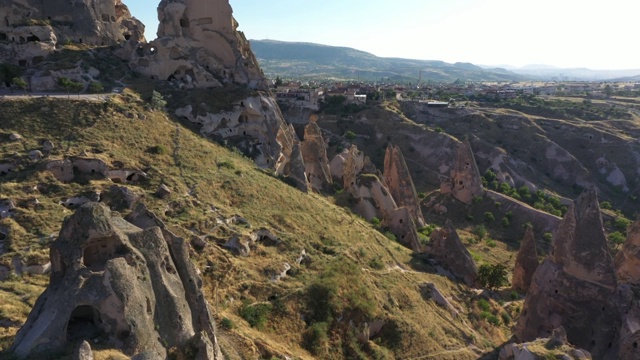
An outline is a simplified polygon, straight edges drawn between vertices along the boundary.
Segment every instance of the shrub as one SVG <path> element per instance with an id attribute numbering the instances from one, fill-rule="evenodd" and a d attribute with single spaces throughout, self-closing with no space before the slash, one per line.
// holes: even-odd
<path id="1" fill-rule="evenodd" d="M 158 92 L 154 90 L 153 90 L 150 102 L 151 107 L 156 110 L 162 110 L 167 104 L 162 95 Z"/>
<path id="2" fill-rule="evenodd" d="M 165 146 L 160 145 L 156 145 L 148 148 L 147 151 L 148 152 L 152 154 L 161 155 L 168 153 L 168 151 Z"/>
<path id="3" fill-rule="evenodd" d="M 611 203 L 607 201 L 604 201 L 600 203 L 600 207 L 603 209 L 612 209 L 612 207 Z"/>
<path id="4" fill-rule="evenodd" d="M 508 228 L 510 226 L 510 222 L 508 218 L 507 217 L 503 217 L 505 218 L 502 218 L 501 223 L 504 228 Z"/>
<path id="5" fill-rule="evenodd" d="M 397 239 L 396 235 L 389 231 L 386 231 L 384 234 L 387 238 L 393 241 L 397 241 Z"/>
<path id="6" fill-rule="evenodd" d="M 491 212 L 485 212 L 484 215 L 484 220 L 487 222 L 491 222 L 495 220 L 494 214 Z"/>
<path id="7" fill-rule="evenodd" d="M 480 298 L 477 302 L 478 307 L 483 311 L 489 311 L 491 307 L 490 306 L 489 302 L 485 299 L 484 298 Z"/>
<path id="8" fill-rule="evenodd" d="M 618 231 L 625 232 L 626 234 L 626 230 L 631 223 L 631 221 L 621 216 L 616 218 L 613 224 L 614 228 L 618 230 Z"/>
<path id="9" fill-rule="evenodd" d="M 373 217 L 370 222 L 371 222 L 372 225 L 377 228 L 378 227 L 379 227 L 381 223 L 380 219 L 376 218 L 378 217 Z"/>
<path id="10" fill-rule="evenodd" d="M 223 318 L 222 318 L 220 323 L 220 327 L 225 330 L 230 330 L 234 328 L 234 326 L 233 321 L 225 317 Z"/>
<path id="11" fill-rule="evenodd" d="M 487 242 L 487 246 L 490 246 L 488 247 L 493 248 L 497 246 L 497 244 L 495 240 L 491 239 L 487 239 L 486 244 Z"/>
<path id="12" fill-rule="evenodd" d="M 444 130 L 442 127 L 436 127 L 435 130 L 437 133 L 441 133 L 445 131 Z"/>
<path id="13" fill-rule="evenodd" d="M 486 236 L 488 231 L 487 230 L 485 226 L 485 225 L 480 224 L 482 225 L 479 225 L 475 226 L 473 231 L 476 236 L 480 239 L 482 239 Z"/>
<path id="14" fill-rule="evenodd" d="M 251 327 L 255 327 L 259 329 L 262 329 L 268 320 L 269 316 L 271 313 L 272 308 L 271 304 L 265 303 L 261 303 L 252 305 L 245 301 L 242 305 L 239 311 L 239 315 L 246 321 L 248 322 Z"/>
<path id="15" fill-rule="evenodd" d="M 551 242 L 553 238 L 553 234 L 549 232 L 547 232 L 543 234 L 542 238 L 547 242 Z"/>
<path id="16" fill-rule="evenodd" d="M 491 312 L 484 311 L 480 313 L 480 317 L 485 320 L 492 325 L 497 326 L 501 325 L 500 324 L 500 321 L 495 315 L 490 313 Z"/>
<path id="17" fill-rule="evenodd" d="M 377 257 L 370 260 L 369 265 L 372 268 L 378 270 L 380 270 L 384 268 L 384 264 L 380 258 L 378 257 Z"/>
<path id="18" fill-rule="evenodd" d="M 104 92 L 104 87 L 102 83 L 94 81 L 90 83 L 89 88 L 89 92 L 94 93 L 100 93 Z"/>
<path id="19" fill-rule="evenodd" d="M 351 141 L 352 141 L 356 138 L 356 134 L 352 131 L 350 131 L 350 130 L 346 132 L 344 136 L 345 136 L 345 138 Z"/>
<path id="20" fill-rule="evenodd" d="M 484 264 L 479 267 L 478 274 L 478 281 L 482 287 L 486 287 L 492 290 L 496 289 L 507 284 L 507 268 L 505 264 L 500 264 L 492 265 Z"/>
<path id="21" fill-rule="evenodd" d="M 624 243 L 625 239 L 625 237 L 621 232 L 617 231 L 609 234 L 609 239 L 613 244 L 618 245 Z"/>
<path id="22" fill-rule="evenodd" d="M 329 327 L 328 323 L 324 322 L 319 322 L 312 325 L 304 332 L 303 337 L 303 344 L 304 348 L 311 352 L 314 356 L 320 356 L 326 353 L 329 341 L 328 331 Z"/>

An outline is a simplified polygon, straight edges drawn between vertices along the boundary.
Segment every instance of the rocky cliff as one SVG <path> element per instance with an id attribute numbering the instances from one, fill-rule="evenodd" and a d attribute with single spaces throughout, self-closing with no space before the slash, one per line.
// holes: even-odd
<path id="1" fill-rule="evenodd" d="M 384 162 L 384 180 L 392 195 L 399 207 L 406 207 L 417 227 L 423 227 L 426 223 L 423 216 L 416 190 L 405 160 L 399 147 L 390 145 L 386 150 Z"/>
<path id="2" fill-rule="evenodd" d="M 132 16 L 121 0 L 107 0 L 103 1 L 89 0 L 68 1 L 64 0 L 39 1 L 31 0 L 8 0 L 0 4 L 0 16 L 3 20 L 0 24 L 0 62 L 8 62 L 25 67 L 36 65 L 56 49 L 57 45 L 68 43 L 86 44 L 92 46 L 114 45 L 128 40 L 137 41 L 144 41 L 144 25 Z"/>
<path id="3" fill-rule="evenodd" d="M 521 242 L 512 276 L 512 288 L 518 291 L 525 292 L 528 290 L 531 283 L 531 280 L 539 264 L 534 234 L 533 227 L 529 226 L 526 230 L 525 234 Z"/>
<path id="4" fill-rule="evenodd" d="M 170 233 L 158 219 L 141 206 L 129 217 L 130 223 L 111 211 L 103 204 L 87 203 L 65 220 L 58 239 L 51 245 L 50 255 L 52 266 L 50 284 L 37 301 L 26 322 L 17 335 L 11 351 L 20 357 L 35 356 L 66 349 L 84 340 L 117 348 L 130 356 L 152 359 L 166 358 L 169 347 L 196 346 L 199 358 L 206 359 L 221 358 L 209 309 L 201 291 L 202 282 L 188 256 L 188 249 L 184 240 Z"/>
<path id="5" fill-rule="evenodd" d="M 264 77 L 255 57 L 252 53 L 248 42 L 242 33 L 237 30 L 238 24 L 232 15 L 232 10 L 228 0 L 205 1 L 191 0 L 162 0 L 158 7 L 158 16 L 160 23 L 158 30 L 158 39 L 147 44 L 136 44 L 130 62 L 130 66 L 144 74 L 158 80 L 174 80 L 187 87 L 218 87 L 228 83 L 234 83 L 246 85 L 251 88 L 265 88 Z"/>

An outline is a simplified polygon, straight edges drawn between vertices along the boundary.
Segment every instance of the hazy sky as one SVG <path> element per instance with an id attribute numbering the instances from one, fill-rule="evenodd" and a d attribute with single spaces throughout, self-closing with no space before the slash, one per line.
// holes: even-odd
<path id="1" fill-rule="evenodd" d="M 385 57 L 396 57 L 453 62 L 470 62 L 476 64 L 521 66 L 531 64 L 544 64 L 562 67 L 586 67 L 594 69 L 640 69 L 640 21 L 640 0 L 585 1 L 581 0 L 328 0 L 321 1 L 289 0 L 230 0 L 235 16 L 247 38 L 308 42 L 351 47 Z M 154 39 L 157 28 L 157 0 L 125 0 L 132 13 L 147 25 L 147 39 Z"/>

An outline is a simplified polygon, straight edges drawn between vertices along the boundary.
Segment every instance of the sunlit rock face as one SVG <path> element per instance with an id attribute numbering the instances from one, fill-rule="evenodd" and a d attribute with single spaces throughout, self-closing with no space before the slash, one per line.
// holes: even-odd
<path id="1" fill-rule="evenodd" d="M 254 89 L 265 88 L 264 76 L 252 51 L 247 40 L 241 32 L 237 31 L 238 24 L 232 16 L 232 10 L 227 0 L 204 1 L 200 0 L 162 0 L 158 7 L 158 16 L 159 22 L 158 39 L 147 44 L 132 44 L 136 48 L 132 50 L 130 66 L 140 72 L 157 80 L 175 80 L 181 82 L 184 86 L 201 88 L 218 87 L 228 83 L 242 84 Z"/>
<path id="2" fill-rule="evenodd" d="M 19 65 L 24 67 L 36 65 L 56 49 L 57 45 L 70 43 L 83 44 L 95 46 L 115 45 L 129 40 L 136 41 L 144 41 L 144 25 L 132 16 L 127 7 L 119 0 L 106 0 L 102 1 L 92 0 L 50 0 L 46 1 L 28 0 L 9 0 L 0 2 L 0 61 Z"/>

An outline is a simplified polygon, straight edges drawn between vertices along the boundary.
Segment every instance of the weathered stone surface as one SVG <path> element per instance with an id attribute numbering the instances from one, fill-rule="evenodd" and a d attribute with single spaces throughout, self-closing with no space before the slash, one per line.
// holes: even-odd
<path id="1" fill-rule="evenodd" d="M 157 197 L 161 199 L 165 199 L 169 197 L 170 196 L 172 192 L 170 188 L 167 185 L 163 184 L 162 183 L 154 194 Z"/>
<path id="2" fill-rule="evenodd" d="M 441 190 L 445 193 L 449 192 L 457 199 L 466 204 L 471 204 L 474 197 L 483 195 L 483 191 L 480 173 L 477 167 L 472 148 L 467 140 L 459 145 L 456 155 L 454 163 L 450 171 L 450 180 L 442 185 Z"/>
<path id="3" fill-rule="evenodd" d="M 526 292 L 530 286 L 532 277 L 539 264 L 533 228 L 532 226 L 527 226 L 524 237 L 521 241 L 512 276 L 512 289 L 522 292 Z"/>
<path id="4" fill-rule="evenodd" d="M 216 140 L 225 142 L 230 146 L 234 146 L 252 158 L 259 167 L 273 169 L 276 174 L 291 177 L 299 188 L 305 192 L 308 187 L 303 158 L 300 150 L 299 141 L 292 127 L 287 125 L 274 98 L 264 93 L 259 93 L 258 95 L 246 98 L 236 103 L 232 110 L 215 114 L 211 113 L 195 116 L 191 107 L 179 109 L 176 113 L 190 121 L 201 125 L 200 132 L 205 136 Z"/>
<path id="5" fill-rule="evenodd" d="M 73 360 L 93 360 L 94 358 L 92 350 L 90 345 L 85 339 L 75 351 L 73 356 Z"/>
<path id="6" fill-rule="evenodd" d="M 162 0 L 158 7 L 159 26 L 158 31 L 158 39 L 148 44 L 137 44 L 138 48 L 132 52 L 130 66 L 140 72 L 159 80 L 175 80 L 187 87 L 214 87 L 229 83 L 236 83 L 246 85 L 251 88 L 266 88 L 263 74 L 254 55 L 251 51 L 249 43 L 241 32 L 237 31 L 238 24 L 233 17 L 228 0 L 218 0 L 205 2 L 196 0 Z"/>
<path id="7" fill-rule="evenodd" d="M 304 131 L 304 139 L 301 143 L 300 148 L 302 155 L 308 180 L 312 188 L 316 191 L 322 191 L 329 190 L 333 182 L 327 156 L 327 147 L 322 135 L 320 127 L 314 122 L 309 122 Z"/>
<path id="8" fill-rule="evenodd" d="M 55 147 L 54 143 L 50 140 L 44 140 L 42 144 L 42 149 L 44 152 L 48 152 L 52 151 Z"/>
<path id="9" fill-rule="evenodd" d="M 100 201 L 108 205 L 112 210 L 117 211 L 122 211 L 128 209 L 132 209 L 134 205 L 141 197 L 137 194 L 131 189 L 125 186 L 111 185 L 107 190 L 102 192 L 100 196 Z"/>
<path id="10" fill-rule="evenodd" d="M 535 272 L 519 319 L 515 329 L 515 335 L 518 341 L 530 341 L 539 337 L 549 337 L 554 329 L 561 326 L 565 329 L 570 343 L 590 351 L 596 359 L 614 355 L 617 349 L 620 320 L 620 310 L 617 305 L 617 294 L 613 263 L 607 247 L 596 193 L 593 188 L 584 191 L 569 209 L 554 235 L 550 254 Z"/>
<path id="11" fill-rule="evenodd" d="M 170 233 L 158 219 L 140 204 L 129 218 L 136 226 L 113 213 L 104 204 L 88 203 L 79 208 L 76 213 L 65 220 L 58 238 L 51 246 L 52 271 L 50 285 L 36 303 L 25 324 L 18 333 L 10 350 L 20 357 L 31 356 L 64 349 L 77 341 L 88 340 L 99 341 L 120 349 L 129 356 L 144 354 L 148 358 L 166 358 L 166 347 L 185 345 L 198 331 L 204 331 L 214 340 L 215 336 L 208 308 L 200 290 L 201 281 L 188 257 L 188 250 L 183 240 Z"/>
<path id="12" fill-rule="evenodd" d="M 6 62 L 24 66 L 35 66 L 56 49 L 56 45 L 65 43 L 67 41 L 97 46 L 118 44 L 128 39 L 137 41 L 144 40 L 144 26 L 136 19 L 132 17 L 127 7 L 119 0 L 94 1 L 86 0 L 71 1 L 59 0 L 44 1 L 26 0 L 10 0 L 0 5 L 0 16 L 3 20 L 0 24 L 0 39 L 5 40 L 0 43 L 0 62 Z"/>
<path id="13" fill-rule="evenodd" d="M 422 293 L 425 298 L 433 300 L 437 304 L 442 307 L 446 309 L 451 313 L 452 317 L 458 317 L 458 312 L 448 299 L 441 293 L 434 283 L 428 282 L 420 286 Z"/>
<path id="14" fill-rule="evenodd" d="M 470 254 L 460 239 L 450 220 L 447 221 L 444 227 L 433 231 L 430 237 L 430 244 L 427 252 L 452 273 L 463 280 L 467 284 L 471 286 L 475 285 L 478 274 L 478 269 Z"/>
<path id="15" fill-rule="evenodd" d="M 421 210 L 415 187 L 404 158 L 399 147 L 390 145 L 386 150 L 384 162 L 384 176 L 385 182 L 398 207 L 406 207 L 410 213 L 413 220 L 418 227 L 422 227 L 426 224 Z"/>
<path id="16" fill-rule="evenodd" d="M 43 153 L 41 151 L 37 150 L 31 150 L 28 155 L 31 160 L 38 160 L 42 158 L 43 157 Z"/>
<path id="17" fill-rule="evenodd" d="M 12 141 L 17 141 L 22 140 L 22 136 L 20 134 L 16 133 L 12 133 L 11 135 L 10 133 L 9 139 Z"/>
<path id="18" fill-rule="evenodd" d="M 640 285 L 640 221 L 638 219 L 628 231 L 628 236 L 621 250 L 617 254 L 615 260 L 618 281 L 625 283 L 630 283 Z"/>

